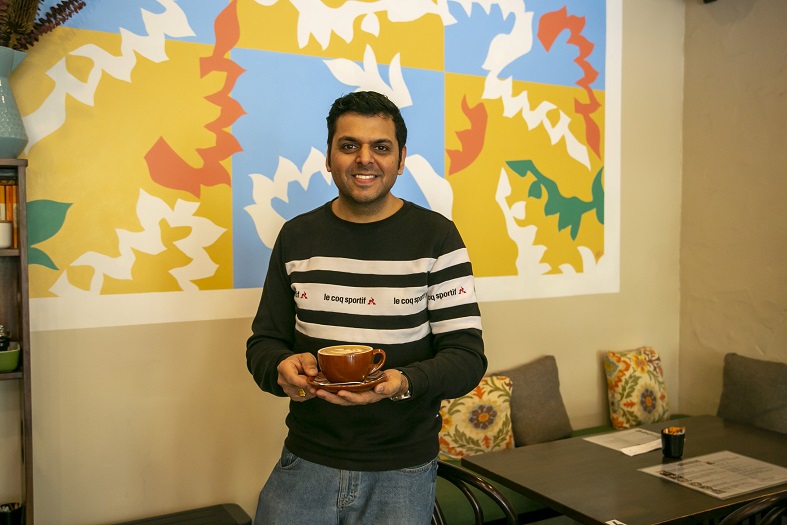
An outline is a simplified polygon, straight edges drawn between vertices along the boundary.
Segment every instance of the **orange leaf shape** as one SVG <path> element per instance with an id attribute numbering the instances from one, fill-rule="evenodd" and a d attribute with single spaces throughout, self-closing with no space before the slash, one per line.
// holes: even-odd
<path id="1" fill-rule="evenodd" d="M 462 111 L 466 115 L 470 122 L 470 129 L 459 131 L 456 134 L 462 146 L 462 150 L 447 150 L 447 154 L 450 160 L 450 164 L 448 175 L 456 173 L 466 168 L 479 156 L 484 144 L 484 138 L 488 120 L 488 115 L 485 107 L 481 102 L 472 108 L 468 105 L 466 97 L 462 98 Z"/>
<path id="2" fill-rule="evenodd" d="M 586 129 L 586 142 L 591 149 L 600 159 L 600 131 L 598 126 L 591 116 L 601 105 L 596 98 L 590 86 L 598 77 L 598 73 L 586 59 L 593 50 L 594 44 L 582 35 L 585 24 L 585 17 L 569 16 L 564 5 L 560 10 L 544 14 L 539 22 L 537 37 L 548 52 L 559 34 L 567 28 L 570 33 L 567 43 L 577 46 L 580 55 L 573 61 L 579 65 L 583 72 L 583 77 L 576 83 L 587 92 L 589 100 L 586 104 L 575 99 L 575 111 L 583 117 Z"/>
<path id="3" fill-rule="evenodd" d="M 202 77 L 212 72 L 226 72 L 225 82 L 221 90 L 204 98 L 209 102 L 220 107 L 221 111 L 217 119 L 204 127 L 216 135 L 216 142 L 213 147 L 197 150 L 198 154 L 203 161 L 202 167 L 194 168 L 175 152 L 163 137 L 159 138 L 145 156 L 151 178 L 155 182 L 168 188 L 186 191 L 199 198 L 202 186 L 213 186 L 231 183 L 230 175 L 220 162 L 242 150 L 237 140 L 226 130 L 245 112 L 239 103 L 229 96 L 237 80 L 244 70 L 228 57 L 229 52 L 238 41 L 240 32 L 237 14 L 237 0 L 233 0 L 219 15 L 215 22 L 216 42 L 212 55 L 201 59 L 200 70 Z"/>

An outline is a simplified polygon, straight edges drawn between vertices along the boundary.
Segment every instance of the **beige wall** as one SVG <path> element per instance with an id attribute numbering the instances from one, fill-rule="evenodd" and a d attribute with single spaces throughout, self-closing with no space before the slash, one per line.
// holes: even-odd
<path id="1" fill-rule="evenodd" d="M 238 320 L 34 333 L 34 430 L 36 522 L 43 525 L 109 523 L 224 502 L 238 502 L 251 513 L 256 502 L 256 494 L 266 477 L 285 434 L 283 420 L 288 406 L 284 400 L 264 395 L 256 386 L 245 368 L 244 347 L 251 320 Z"/>
<path id="2" fill-rule="evenodd" d="M 783 0 L 722 0 L 706 6 L 698 2 L 687 2 L 686 19 L 683 191 L 681 254 L 681 407 L 689 413 L 715 412 L 721 390 L 721 375 L 724 353 L 733 352 L 756 358 L 787 362 L 787 218 L 784 201 L 787 194 L 787 4 Z"/>
<path id="3" fill-rule="evenodd" d="M 251 319 L 33 333 L 33 386 L 36 518 L 42 525 L 101 524 L 221 502 L 238 502 L 252 515 L 257 494 L 279 452 L 284 433 L 285 401 L 260 393 L 245 370 L 244 345 Z M 679 252 L 682 144 L 684 0 L 626 0 L 623 13 L 621 291 L 617 294 L 485 304 L 481 305 L 491 369 L 499 369 L 552 353 L 558 358 L 564 399 L 575 428 L 606 421 L 606 394 L 600 359 L 602 351 L 652 345 L 662 353 L 668 387 L 676 410 L 681 408 L 678 369 L 679 327 Z M 0 459 L 16 446 L 3 426 Z M 16 486 L 0 478 L 0 498 L 15 496 Z M 1 424 L 14 420 L 14 407 L 0 403 Z"/>

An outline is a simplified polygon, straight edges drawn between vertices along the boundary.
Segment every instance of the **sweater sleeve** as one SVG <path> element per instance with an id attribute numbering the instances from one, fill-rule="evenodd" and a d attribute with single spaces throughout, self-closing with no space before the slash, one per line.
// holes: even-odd
<path id="1" fill-rule="evenodd" d="M 246 357 L 247 366 L 255 381 L 262 390 L 278 396 L 285 396 L 283 389 L 277 384 L 278 374 L 277 367 L 280 362 L 293 353 L 294 339 L 295 307 L 293 293 L 281 254 L 282 234 L 281 231 L 271 254 L 268 272 L 266 276 L 258 309 L 252 324 L 252 334 L 247 341 Z"/>
<path id="2" fill-rule="evenodd" d="M 477 301 L 471 263 L 467 255 L 467 251 L 456 227 L 451 224 L 436 265 L 429 277 L 428 311 L 433 340 L 434 357 L 401 368 L 412 382 L 410 386 L 413 397 L 425 396 L 451 399 L 464 395 L 477 386 L 487 369 L 487 359 L 484 353 L 480 311 Z"/>
<path id="3" fill-rule="evenodd" d="M 443 338 L 437 345 L 437 352 L 434 358 L 418 362 L 401 368 L 409 379 L 412 397 L 428 396 L 443 399 L 453 399 L 468 393 L 479 384 L 487 368 L 487 360 L 483 352 L 477 349 L 483 348 L 480 330 L 475 334 L 469 332 L 463 336 Z"/>

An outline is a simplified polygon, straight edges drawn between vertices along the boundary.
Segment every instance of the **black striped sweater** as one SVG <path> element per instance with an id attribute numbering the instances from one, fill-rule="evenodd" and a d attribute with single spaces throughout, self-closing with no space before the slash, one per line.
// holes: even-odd
<path id="1" fill-rule="evenodd" d="M 316 463 L 347 470 L 391 470 L 425 463 L 437 455 L 441 423 L 438 413 L 441 400 L 466 394 L 478 384 L 486 369 L 479 308 L 476 299 L 472 270 L 467 251 L 454 223 L 437 213 L 405 201 L 403 207 L 389 218 L 374 223 L 355 223 L 341 220 L 332 213 L 330 203 L 293 219 L 284 224 L 274 245 L 259 307 L 247 345 L 247 366 L 261 389 L 279 396 L 286 395 L 277 383 L 277 365 L 292 353 L 315 352 L 322 347 L 340 344 L 363 344 L 386 350 L 385 368 L 399 368 L 409 377 L 413 399 L 397 402 L 387 400 L 364 406 L 340 407 L 316 398 L 303 403 L 292 403 L 286 420 L 289 431 L 285 444 L 292 453 Z"/>

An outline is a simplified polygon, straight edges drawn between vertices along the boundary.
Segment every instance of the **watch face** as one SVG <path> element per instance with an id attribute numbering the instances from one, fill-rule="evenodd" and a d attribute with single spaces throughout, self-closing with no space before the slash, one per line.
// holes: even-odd
<path id="1" fill-rule="evenodd" d="M 411 398 L 411 393 L 409 389 L 405 392 L 391 397 L 390 399 L 393 401 L 400 401 L 402 400 Z"/>
<path id="2" fill-rule="evenodd" d="M 405 392 L 396 395 L 389 398 L 395 401 L 398 401 L 411 398 L 411 385 L 409 377 L 401 370 L 397 369 L 402 376 L 405 381 L 407 387 Z"/>

